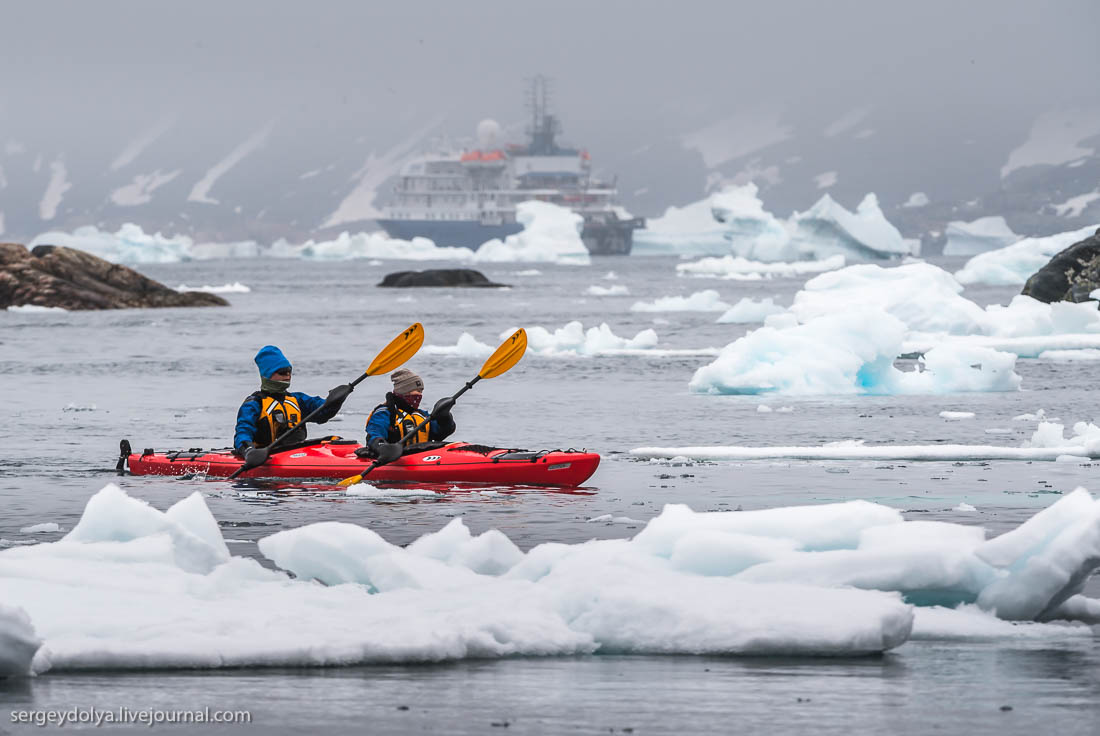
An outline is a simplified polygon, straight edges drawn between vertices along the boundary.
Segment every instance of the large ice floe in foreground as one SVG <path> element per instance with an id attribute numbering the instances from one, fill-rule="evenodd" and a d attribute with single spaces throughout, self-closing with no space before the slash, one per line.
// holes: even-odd
<path id="1" fill-rule="evenodd" d="M 1008 306 L 990 305 L 984 309 L 961 295 L 963 286 L 947 272 L 928 263 L 913 263 L 891 268 L 865 263 L 818 275 L 807 282 L 786 311 L 766 317 L 764 326 L 727 345 L 712 364 L 700 368 L 689 383 L 692 391 L 707 393 L 745 394 L 778 393 L 801 395 L 830 394 L 932 394 L 971 391 L 1009 391 L 1018 389 L 1021 380 L 1014 370 L 1017 357 L 1035 357 L 1049 350 L 1100 349 L 1100 315 L 1094 302 L 1045 304 L 1026 296 L 1015 296 Z M 904 371 L 893 364 L 899 355 L 921 353 L 915 370 Z"/>
<path id="2" fill-rule="evenodd" d="M 925 611 L 912 604 L 970 607 L 931 609 L 930 630 L 940 637 L 1089 636 L 1089 628 L 1033 624 L 1006 629 L 997 619 L 1040 620 L 1061 618 L 1097 620 L 1100 608 L 1078 592 L 1100 557 L 1100 507 L 1084 490 L 1070 494 L 1009 534 L 988 541 L 980 528 L 903 520 L 898 510 L 862 501 L 731 513 L 701 513 L 670 504 L 633 539 L 598 540 L 572 545 L 549 542 L 523 552 L 496 529 L 474 537 L 459 519 L 401 549 L 364 527 L 331 521 L 283 531 L 260 540 L 260 551 L 280 569 L 268 570 L 252 559 L 231 556 L 201 495 L 194 493 L 163 513 L 109 485 L 91 498 L 77 527 L 62 540 L 0 551 L 0 598 L 19 603 L 26 615 L 3 609 L 0 631 L 17 630 L 17 637 L 0 637 L 0 660 L 21 669 L 38 636 L 43 640 L 32 662 L 32 671 L 97 669 L 263 667 L 456 660 L 466 658 L 571 656 L 586 653 L 681 653 L 685 655 L 857 655 L 897 648 L 920 626 Z"/>
<path id="3" fill-rule="evenodd" d="M 43 642 L 31 664 L 34 672 L 88 669 L 346 665 L 377 662 L 422 662 L 512 656 L 554 656 L 596 653 L 788 655 L 847 655 L 883 652 L 903 644 L 915 630 L 946 638 L 1091 635 L 1087 627 L 1029 623 L 1008 629 L 1000 620 L 1098 619 L 1100 608 L 1078 592 L 1100 557 L 1100 507 L 1084 490 L 1075 491 L 1013 531 L 987 542 L 981 529 L 944 523 L 905 522 L 896 509 L 864 501 L 742 512 L 698 512 L 671 504 L 632 539 L 542 544 L 524 553 L 496 529 L 474 536 L 459 518 L 402 549 L 362 526 L 326 521 L 261 538 L 258 550 L 280 570 L 228 554 L 217 524 L 197 492 L 163 513 L 109 485 L 91 498 L 77 527 L 60 541 L 0 551 L 0 598 L 19 603 Z M 27 653 L 1 637 L 0 663 Z M 23 614 L 15 614 L 20 633 L 31 631 Z M 921 610 L 912 604 L 952 607 Z"/>
<path id="4" fill-rule="evenodd" d="M 903 239 L 898 230 L 884 216 L 873 193 L 866 196 L 854 212 L 847 210 L 826 194 L 808 210 L 784 220 L 765 210 L 755 183 L 728 188 L 679 211 L 669 211 L 665 217 L 652 220 L 648 228 L 635 234 L 636 250 L 640 253 L 661 251 L 681 255 L 723 255 L 713 246 L 715 230 L 719 230 L 727 242 L 726 254 L 762 262 L 782 262 L 823 259 L 839 255 L 860 259 L 882 259 L 914 254 L 918 244 Z M 704 226 L 704 213 L 707 209 L 721 227 Z"/>
<path id="5" fill-rule="evenodd" d="M 981 253 L 968 260 L 964 267 L 955 273 L 957 280 L 962 284 L 982 283 L 994 285 L 1023 285 L 1029 277 L 1048 263 L 1054 255 L 1073 244 L 1090 236 L 1096 231 L 1097 226 L 1089 226 L 1081 229 L 1042 237 L 1025 238 L 1005 247 Z"/>

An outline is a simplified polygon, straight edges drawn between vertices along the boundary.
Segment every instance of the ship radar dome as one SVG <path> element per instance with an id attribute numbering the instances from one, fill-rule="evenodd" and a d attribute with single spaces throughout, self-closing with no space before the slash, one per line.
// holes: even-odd
<path id="1" fill-rule="evenodd" d="M 486 149 L 492 148 L 495 146 L 500 134 L 501 128 L 500 124 L 495 120 L 486 118 L 480 121 L 477 126 L 477 137 L 481 148 Z"/>

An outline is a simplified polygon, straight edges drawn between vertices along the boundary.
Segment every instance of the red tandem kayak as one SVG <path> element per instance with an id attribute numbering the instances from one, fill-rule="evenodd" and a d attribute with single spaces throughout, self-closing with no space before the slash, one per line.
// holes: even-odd
<path id="1" fill-rule="evenodd" d="M 415 446 L 399 459 L 372 471 L 366 480 L 384 482 L 458 482 L 531 485 L 576 486 L 582 484 L 595 472 L 600 461 L 598 453 L 573 450 L 553 450 L 533 451 L 498 448 L 461 442 Z M 356 456 L 355 451 L 363 446 L 354 441 L 334 439 L 293 447 L 274 453 L 266 464 L 237 476 L 241 478 L 308 478 L 341 479 L 362 473 L 374 461 Z M 210 477 L 228 477 L 244 463 L 228 449 L 206 451 L 199 449 L 163 452 L 147 449 L 140 453 L 130 452 L 129 442 L 123 440 L 120 472 L 124 461 L 132 475 L 155 475 L 174 476 L 203 473 Z"/>

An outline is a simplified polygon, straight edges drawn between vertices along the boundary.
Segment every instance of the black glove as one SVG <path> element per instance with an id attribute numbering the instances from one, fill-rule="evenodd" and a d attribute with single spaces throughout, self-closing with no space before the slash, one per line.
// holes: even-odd
<path id="1" fill-rule="evenodd" d="M 342 405 L 354 389 L 350 384 L 345 384 L 333 388 L 328 394 L 325 400 L 325 404 L 330 406 L 334 405 L 338 407 Z"/>
<path id="2" fill-rule="evenodd" d="M 455 404 L 455 400 L 451 397 L 445 397 L 436 402 L 431 413 L 435 417 L 443 417 L 451 415 L 451 410 Z"/>
<path id="3" fill-rule="evenodd" d="M 389 463 L 401 457 L 404 449 L 400 443 L 390 443 L 386 442 L 380 438 L 376 438 L 369 445 L 377 457 L 378 461 L 382 463 Z"/>
<path id="4" fill-rule="evenodd" d="M 233 449 L 233 453 L 237 456 L 243 458 L 248 450 L 257 446 L 255 442 L 248 441 L 250 442 L 243 442 Z"/>
<path id="5" fill-rule="evenodd" d="M 266 462 L 270 453 L 266 448 L 250 447 L 244 453 L 245 464 L 254 467 L 258 467 Z"/>

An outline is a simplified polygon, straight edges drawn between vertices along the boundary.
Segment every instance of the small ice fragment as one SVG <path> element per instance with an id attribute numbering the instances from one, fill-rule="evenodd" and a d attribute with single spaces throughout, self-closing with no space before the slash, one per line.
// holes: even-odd
<path id="1" fill-rule="evenodd" d="M 971 419 L 975 417 L 975 413 L 971 412 L 951 411 L 940 411 L 939 416 L 947 420 L 954 420 Z"/>
<path id="2" fill-rule="evenodd" d="M 776 409 L 775 411 L 778 413 L 793 413 L 794 409 L 790 406 L 784 406 Z"/>
<path id="3" fill-rule="evenodd" d="M 770 413 L 774 411 L 769 405 L 761 404 L 757 406 L 756 412 L 761 413 Z"/>
<path id="4" fill-rule="evenodd" d="M 43 523 L 27 526 L 20 529 L 20 532 L 24 534 L 47 533 L 51 533 L 65 531 L 55 522 L 46 522 Z"/>
<path id="5" fill-rule="evenodd" d="M 975 507 L 965 502 L 961 502 L 952 510 L 962 512 L 973 512 L 977 510 Z"/>

